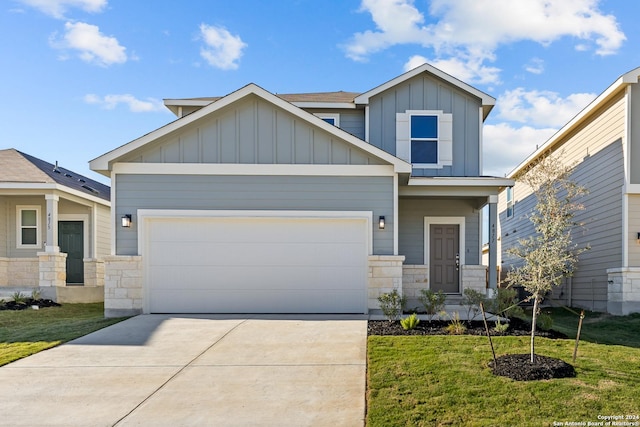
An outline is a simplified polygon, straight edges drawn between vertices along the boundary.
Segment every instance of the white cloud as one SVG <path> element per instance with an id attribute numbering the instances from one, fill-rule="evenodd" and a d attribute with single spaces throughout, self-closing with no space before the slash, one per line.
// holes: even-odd
<path id="1" fill-rule="evenodd" d="M 44 13 L 58 19 L 63 19 L 67 10 L 71 8 L 78 8 L 87 12 L 94 13 L 99 13 L 107 6 L 107 0 L 17 0 L 24 4 L 39 10 Z"/>
<path id="2" fill-rule="evenodd" d="M 247 46 L 238 35 L 232 35 L 226 28 L 222 27 L 211 26 L 201 23 L 200 28 L 201 37 L 207 46 L 201 48 L 200 53 L 203 59 L 205 59 L 211 66 L 225 70 L 237 69 L 238 65 L 237 61 L 242 57 L 243 51 Z"/>
<path id="3" fill-rule="evenodd" d="M 485 125 L 483 137 L 483 156 L 484 162 L 483 169 L 483 175 L 496 176 L 504 176 L 510 172 L 522 161 L 553 135 L 558 130 L 555 128 L 546 128 L 536 129 L 529 126 L 515 127 L 505 123 L 500 123 L 495 125 Z"/>
<path id="4" fill-rule="evenodd" d="M 356 33 L 344 47 L 347 57 L 357 61 L 365 61 L 369 55 L 398 44 L 416 44 L 433 50 L 437 61 L 455 61 L 449 66 L 461 68 L 471 66 L 470 74 L 478 76 L 471 81 L 480 81 L 479 73 L 485 67 L 496 74 L 499 70 L 481 64 L 495 60 L 494 52 L 500 45 L 527 40 L 546 45 L 562 37 L 571 37 L 577 40 L 576 49 L 594 49 L 597 55 L 608 55 L 616 52 L 626 38 L 614 16 L 603 14 L 598 8 L 598 0 L 455 0 L 433 0 L 428 12 L 430 17 L 437 19 L 434 23 L 425 24 L 425 15 L 415 5 L 413 0 L 362 0 L 360 11 L 369 12 L 377 29 Z M 490 81 L 497 81 L 497 74 L 486 78 Z"/>
<path id="5" fill-rule="evenodd" d="M 596 98 L 596 94 L 590 93 L 578 93 L 562 98 L 555 92 L 534 90 L 526 91 L 522 88 L 507 91 L 497 99 L 496 106 L 498 111 L 497 118 L 513 122 L 526 123 L 534 126 L 551 127 L 561 127 L 569 121 L 592 101 Z"/>
<path id="6" fill-rule="evenodd" d="M 72 49 L 78 51 L 78 55 L 83 61 L 103 66 L 126 62 L 128 58 L 126 52 L 126 48 L 120 45 L 117 39 L 111 36 L 106 36 L 100 32 L 99 27 L 81 22 L 67 22 L 65 25 L 65 33 L 60 40 L 55 33 L 50 39 L 50 42 L 53 47 L 64 50 Z"/>
<path id="7" fill-rule="evenodd" d="M 531 73 L 534 74 L 542 74 L 544 71 L 544 60 L 543 60 L 539 58 L 532 58 L 524 67 L 526 71 Z"/>
<path id="8" fill-rule="evenodd" d="M 118 105 L 123 104 L 127 106 L 131 112 L 148 112 L 163 111 L 165 110 L 162 101 L 152 98 L 148 98 L 144 100 L 137 99 L 137 98 L 130 94 L 112 94 L 101 97 L 95 94 L 88 94 L 84 96 L 84 101 L 89 104 L 95 105 L 99 105 L 103 108 L 111 110 L 116 108 Z"/>

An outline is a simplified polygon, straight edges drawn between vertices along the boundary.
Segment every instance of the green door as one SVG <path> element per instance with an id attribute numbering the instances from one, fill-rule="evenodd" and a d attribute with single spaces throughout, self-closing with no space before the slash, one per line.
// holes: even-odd
<path id="1" fill-rule="evenodd" d="M 84 283 L 84 263 L 83 265 L 84 250 L 83 221 L 60 221 L 58 227 L 59 244 L 61 252 L 67 253 L 66 264 L 66 284 L 80 284 Z"/>

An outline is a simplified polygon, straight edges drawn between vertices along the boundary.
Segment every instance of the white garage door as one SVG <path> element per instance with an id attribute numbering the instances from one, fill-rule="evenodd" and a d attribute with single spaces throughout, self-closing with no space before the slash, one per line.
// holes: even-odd
<path id="1" fill-rule="evenodd" d="M 145 218 L 145 258 L 147 311 L 154 313 L 366 313 L 367 287 L 368 223 L 366 218 L 298 218 L 267 217 L 233 218 L 229 217 L 163 218 Z"/>

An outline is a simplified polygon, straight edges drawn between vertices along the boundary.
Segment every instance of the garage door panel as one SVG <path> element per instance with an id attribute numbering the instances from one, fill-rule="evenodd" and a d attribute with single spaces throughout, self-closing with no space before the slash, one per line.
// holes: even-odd
<path id="1" fill-rule="evenodd" d="M 151 298 L 151 303 L 156 313 L 267 313 L 327 313 L 352 312 L 351 301 L 365 299 L 364 291 L 346 291 L 329 293 L 317 290 L 313 291 L 302 291 L 252 290 L 238 291 L 212 290 L 192 290 L 193 300 L 187 300 L 183 298 L 184 293 L 174 290 L 156 291 Z M 291 300 L 295 300 L 297 305 L 291 306 Z"/>
<path id="2" fill-rule="evenodd" d="M 199 217 L 195 218 L 174 218 L 148 219 L 144 252 L 148 306 L 150 312 L 292 313 L 360 313 L 366 311 L 366 288 L 370 229 L 365 218 L 289 218 L 281 217 L 235 218 Z"/>

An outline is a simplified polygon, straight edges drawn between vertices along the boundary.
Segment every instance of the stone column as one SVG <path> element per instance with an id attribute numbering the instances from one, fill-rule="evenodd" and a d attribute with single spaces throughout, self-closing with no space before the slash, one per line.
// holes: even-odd
<path id="1" fill-rule="evenodd" d="M 389 293 L 396 289 L 399 294 L 403 294 L 402 284 L 403 270 L 402 266 L 406 256 L 382 255 L 369 255 L 368 290 L 368 309 L 379 309 L 379 303 L 377 299 L 382 293 Z"/>
<path id="2" fill-rule="evenodd" d="M 59 252 L 55 253 L 51 252 L 38 252 L 39 266 L 39 287 L 62 287 L 66 286 L 66 262 L 67 254 Z"/>

